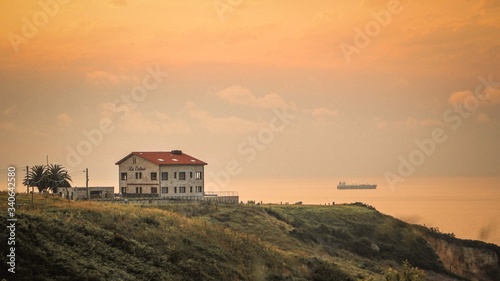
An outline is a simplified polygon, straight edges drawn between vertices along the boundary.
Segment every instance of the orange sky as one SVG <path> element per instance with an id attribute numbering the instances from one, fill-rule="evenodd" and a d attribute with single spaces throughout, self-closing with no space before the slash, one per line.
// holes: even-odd
<path id="1" fill-rule="evenodd" d="M 500 1 L 271 1 L 244 0 L 190 1 L 71 1 L 43 0 L 39 1 L 6 1 L 0 2 L 0 101 L 1 167 L 43 164 L 48 154 L 51 161 L 65 165 L 74 175 L 76 185 L 85 184 L 80 171 L 89 167 L 94 185 L 117 184 L 117 171 L 114 163 L 132 151 L 181 149 L 209 163 L 207 173 L 217 175 L 235 160 L 242 168 L 235 178 L 325 177 L 330 178 L 395 175 L 403 178 L 426 176 L 481 176 L 500 177 L 500 129 L 500 72 Z M 416 144 L 432 137 L 436 128 L 444 134 L 443 141 L 427 154 Z M 270 125 L 286 110 L 291 117 L 276 130 Z M 83 150 L 82 143 L 91 143 L 90 148 L 78 155 L 79 161 L 71 161 L 70 151 Z M 406 159 L 415 170 L 407 175 L 398 170 Z M 456 110 L 480 98 L 485 98 L 464 112 Z M 150 87 L 137 99 L 145 79 Z M 482 87 L 484 79 L 491 83 Z M 102 130 L 103 122 L 109 130 Z"/>

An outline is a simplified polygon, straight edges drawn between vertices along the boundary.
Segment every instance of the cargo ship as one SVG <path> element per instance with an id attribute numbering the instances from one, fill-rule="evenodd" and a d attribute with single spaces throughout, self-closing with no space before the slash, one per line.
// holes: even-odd
<path id="1" fill-rule="evenodd" d="M 338 186 L 337 184 L 337 189 L 376 189 L 377 185 L 371 184 L 347 184 L 344 182 L 339 182 Z"/>

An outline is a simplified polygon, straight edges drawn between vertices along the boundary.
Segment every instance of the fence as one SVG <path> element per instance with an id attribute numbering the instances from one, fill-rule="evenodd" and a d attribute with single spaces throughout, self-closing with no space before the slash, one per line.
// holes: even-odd
<path id="1" fill-rule="evenodd" d="M 220 192 L 205 192 L 203 196 L 171 196 L 161 197 L 157 194 L 123 194 L 119 197 L 111 200 L 101 199 L 95 201 L 112 201 L 116 203 L 139 204 L 161 204 L 184 203 L 203 201 L 206 201 L 219 203 L 238 204 L 239 202 L 239 197 L 237 192 L 233 191 L 224 191 Z"/>

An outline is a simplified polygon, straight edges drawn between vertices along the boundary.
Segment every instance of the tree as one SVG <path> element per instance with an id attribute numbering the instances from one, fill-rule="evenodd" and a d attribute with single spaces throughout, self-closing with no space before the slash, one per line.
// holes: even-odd
<path id="1" fill-rule="evenodd" d="M 70 176 L 63 166 L 56 164 L 49 165 L 37 165 L 31 168 L 26 179 L 24 179 L 23 184 L 29 187 L 37 187 L 40 192 L 47 190 L 57 194 L 58 187 L 71 187 L 70 181 L 72 181 Z"/>
<path id="2" fill-rule="evenodd" d="M 59 187 L 71 187 L 70 181 L 71 182 L 72 181 L 70 176 L 66 170 L 64 170 L 63 166 L 56 164 L 52 164 L 46 167 L 48 183 L 47 189 L 51 190 L 53 193 L 57 193 Z"/>
<path id="3" fill-rule="evenodd" d="M 42 165 L 37 165 L 32 167 L 31 168 L 27 176 L 28 177 L 23 180 L 23 184 L 26 186 L 31 187 L 37 187 L 40 193 L 48 188 L 48 180 L 46 176 L 46 166 Z"/>

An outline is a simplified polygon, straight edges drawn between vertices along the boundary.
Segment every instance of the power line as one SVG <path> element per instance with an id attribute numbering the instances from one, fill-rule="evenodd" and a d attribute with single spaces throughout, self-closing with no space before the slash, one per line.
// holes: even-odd
<path id="1" fill-rule="evenodd" d="M 15 164 L 17 165 L 13 165 L 10 167 L 15 167 L 16 169 L 17 170 L 21 170 L 22 168 L 22 171 L 25 171 L 25 167 L 27 166 L 31 166 L 29 165 L 21 165 Z M 8 172 L 10 170 L 7 168 L 5 169 L 0 169 L 0 173 Z"/>

